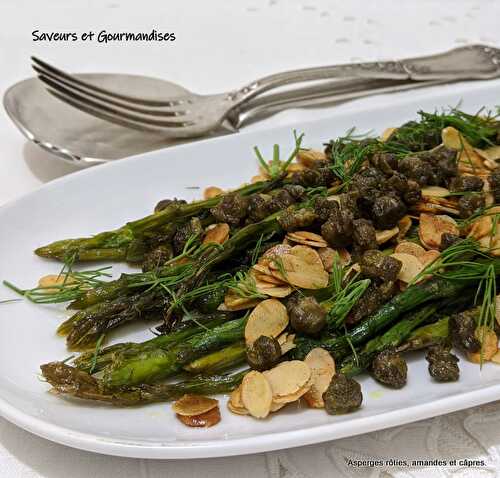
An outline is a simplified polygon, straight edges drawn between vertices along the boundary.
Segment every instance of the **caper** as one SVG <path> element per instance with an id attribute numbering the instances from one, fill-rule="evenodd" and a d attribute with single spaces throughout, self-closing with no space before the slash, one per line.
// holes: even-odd
<path id="1" fill-rule="evenodd" d="M 387 350 L 378 354 L 372 362 L 372 372 L 375 379 L 379 382 L 387 386 L 398 389 L 403 387 L 407 381 L 407 366 L 406 361 L 402 358 L 400 354 L 389 350 Z"/>
<path id="2" fill-rule="evenodd" d="M 349 378 L 342 374 L 336 374 L 333 377 L 327 389 L 323 394 L 323 398 L 326 412 L 333 415 L 338 414 L 343 414 L 351 412 L 359 408 L 361 405 L 363 397 L 360 384 L 353 379 Z"/>
<path id="3" fill-rule="evenodd" d="M 316 335 L 325 327 L 327 314 L 325 310 L 317 301 L 314 297 L 309 296 L 305 297 L 296 296 L 288 302 L 287 306 L 289 314 L 291 327 L 297 332 L 309 335 Z"/>
<path id="4" fill-rule="evenodd" d="M 253 344 L 252 346 L 247 348 L 247 361 L 252 369 L 260 371 L 267 370 L 274 367 L 279 363 L 281 356 L 281 347 L 279 343 L 275 338 L 264 336 L 260 336 Z"/>

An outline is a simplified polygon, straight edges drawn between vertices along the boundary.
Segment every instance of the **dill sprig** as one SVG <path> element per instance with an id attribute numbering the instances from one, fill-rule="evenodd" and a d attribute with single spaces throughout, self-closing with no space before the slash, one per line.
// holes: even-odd
<path id="1" fill-rule="evenodd" d="M 304 136 L 304 134 L 297 135 L 296 130 L 293 130 L 295 144 L 295 148 L 289 156 L 287 160 L 283 162 L 280 158 L 280 149 L 278 144 L 274 144 L 273 149 L 273 157 L 268 164 L 257 146 L 253 147 L 260 165 L 272 180 L 278 179 L 279 178 L 286 173 L 287 168 L 296 156 L 301 148 L 301 144 Z"/>
<path id="2" fill-rule="evenodd" d="M 66 302 L 78 299 L 90 289 L 101 285 L 106 282 L 102 278 L 108 278 L 112 276 L 108 272 L 112 267 L 108 266 L 93 270 L 62 272 L 58 275 L 64 274 L 64 279 L 61 284 L 46 286 L 41 286 L 29 289 L 21 289 L 10 282 L 5 280 L 2 282 L 5 286 L 34 303 L 39 304 L 53 304 Z"/>
<path id="3" fill-rule="evenodd" d="M 250 274 L 250 271 L 238 271 L 235 275 L 226 281 L 225 282 L 225 286 L 239 296 L 243 298 L 252 299 L 265 299 L 267 296 L 264 294 L 260 293 L 257 289 L 255 278 Z"/>
<path id="4" fill-rule="evenodd" d="M 363 294 L 371 282 L 370 279 L 358 279 L 359 273 L 350 278 L 346 284 L 345 277 L 346 270 L 341 264 L 338 252 L 333 263 L 332 271 L 330 276 L 331 286 L 334 292 L 333 297 L 321 303 L 328 311 L 328 322 L 331 328 L 335 329 L 343 325 L 347 316 L 355 304 Z"/>

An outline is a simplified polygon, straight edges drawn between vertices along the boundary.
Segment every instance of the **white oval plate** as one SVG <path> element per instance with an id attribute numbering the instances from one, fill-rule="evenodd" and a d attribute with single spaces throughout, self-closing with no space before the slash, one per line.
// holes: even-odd
<path id="1" fill-rule="evenodd" d="M 385 389 L 367 377 L 361 377 L 364 399 L 362 410 L 346 416 L 330 416 L 321 410 L 298 409 L 291 406 L 263 421 L 232 415 L 225 407 L 226 397 L 221 397 L 222 422 L 210 429 L 188 429 L 176 419 L 169 404 L 158 404 L 137 408 L 123 409 L 61 399 L 48 393 L 49 387 L 38 378 L 39 364 L 68 357 L 62 340 L 53 333 L 65 315 L 64 308 L 42 307 L 23 302 L 0 305 L 0 413 L 15 424 L 42 437 L 77 448 L 114 455 L 145 458 L 197 458 L 246 454 L 321 442 L 406 423 L 500 399 L 500 367 L 488 363 L 481 371 L 477 366 L 461 361 L 461 378 L 457 383 L 439 384 L 431 382 L 423 356 L 412 357 L 409 361 L 409 383 L 404 389 L 396 391 Z M 256 144 L 269 153 L 274 142 L 281 144 L 284 151 L 292 145 L 291 127 L 229 136 L 181 146 L 82 171 L 52 182 L 33 193 L 0 209 L 0 277 L 23 287 L 33 286 L 39 276 L 59 271 L 59 264 L 38 258 L 31 253 L 34 248 L 59 238 L 76 237 L 116 227 L 129 220 L 149 213 L 156 202 L 165 197 L 197 198 L 203 191 L 189 188 L 209 186 L 234 187 L 256 174 L 256 166 L 252 148 Z M 418 109 L 431 110 L 442 106 L 455 105 L 462 99 L 462 108 L 473 113 L 484 105 L 494 107 L 500 101 L 500 88 L 498 83 L 457 87 L 432 93 L 422 92 L 409 95 L 389 106 L 365 108 L 353 107 L 349 113 L 338 114 L 324 120 L 297 125 L 306 135 L 305 145 L 318 147 L 324 141 L 342 134 L 355 124 L 361 131 L 380 130 L 414 118 Z M 114 340 L 140 340 L 150 336 L 148 332 L 132 326 L 114 335 Z M 1 287 L 0 299 L 13 298 L 13 294 Z"/>

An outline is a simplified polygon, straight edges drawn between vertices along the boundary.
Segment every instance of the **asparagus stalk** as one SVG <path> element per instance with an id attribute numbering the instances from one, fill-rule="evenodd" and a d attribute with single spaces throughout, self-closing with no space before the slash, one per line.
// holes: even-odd
<path id="1" fill-rule="evenodd" d="M 115 344 L 104 348 L 96 354 L 95 351 L 91 351 L 83 353 L 73 361 L 73 365 L 79 369 L 91 373 L 95 373 L 100 371 L 115 361 L 119 361 L 124 357 L 129 358 L 136 356 L 146 351 L 157 349 L 161 349 L 166 350 L 181 343 L 192 336 L 213 328 L 227 322 L 230 316 L 224 313 L 217 313 L 206 317 L 200 325 L 192 325 L 169 334 L 155 337 L 147 341 L 140 343 L 136 343 L 132 342 Z"/>
<path id="2" fill-rule="evenodd" d="M 401 352 L 414 351 L 429 347 L 435 345 L 446 343 L 449 339 L 449 317 L 443 317 L 443 318 L 434 323 L 420 327 L 412 332 L 407 339 L 407 340 L 397 347 L 397 351 Z"/>
<path id="3" fill-rule="evenodd" d="M 145 383 L 153 383 L 179 373 L 185 365 L 202 356 L 231 344 L 243 338 L 247 316 L 239 319 L 232 320 L 205 332 L 190 337 L 183 343 L 166 350 L 154 348 L 129 358 L 124 358 L 118 362 L 112 364 L 104 370 L 102 382 L 106 389 L 112 389 Z"/>
<path id="4" fill-rule="evenodd" d="M 233 367 L 240 365 L 245 362 L 246 354 L 246 349 L 244 341 L 238 341 L 236 343 L 195 360 L 184 367 L 185 370 L 191 373 L 198 374 L 212 374 L 219 373 Z"/>
<path id="5" fill-rule="evenodd" d="M 52 387 L 55 392 L 72 397 L 83 399 L 105 402 L 115 406 L 134 406 L 157 402 L 172 401 L 187 393 L 209 395 L 232 392 L 239 384 L 248 370 L 229 375 L 196 376 L 188 380 L 172 384 L 162 384 L 150 385 L 142 384 L 135 386 L 130 386 L 111 391 L 103 388 L 102 383 L 97 379 L 85 372 L 61 362 L 52 362 L 41 366 L 42 374 Z"/>
<path id="6" fill-rule="evenodd" d="M 426 321 L 435 314 L 438 309 L 438 304 L 428 304 L 416 312 L 411 312 L 405 315 L 401 321 L 394 325 L 385 333 L 367 342 L 361 352 L 347 358 L 342 364 L 340 372 L 348 376 L 357 375 L 369 367 L 375 355 L 380 352 L 388 348 L 395 347 L 407 338 L 414 329 Z"/>
<path id="7" fill-rule="evenodd" d="M 402 314 L 430 301 L 456 296 L 461 291 L 472 281 L 478 279 L 451 280 L 441 277 L 434 277 L 424 282 L 412 285 L 385 304 L 376 312 L 343 336 L 322 341 L 300 337 L 296 338 L 296 347 L 292 352 L 296 358 L 301 359 L 314 347 L 322 347 L 329 351 L 336 359 L 341 359 L 347 355 L 353 346 L 358 346 L 373 337 L 396 321 Z"/>
<path id="8" fill-rule="evenodd" d="M 187 204 L 172 204 L 165 209 L 135 221 L 129 222 L 118 229 L 102 232 L 92 237 L 59 240 L 47 245 L 37 248 L 34 253 L 40 256 L 64 261 L 70 256 L 74 256 L 76 261 L 115 260 L 124 260 L 129 246 L 133 240 L 140 237 L 143 233 L 180 219 L 191 217 L 215 206 L 222 200 L 222 196 Z M 239 194 L 246 195 L 275 188 L 282 182 L 281 178 L 273 181 L 263 181 L 248 185 L 236 190 Z"/>
<path id="9" fill-rule="evenodd" d="M 76 313 L 59 327 L 58 334 L 67 335 L 67 347 L 74 350 L 84 349 L 93 345 L 102 334 L 124 323 L 142 318 L 146 312 L 160 312 L 166 307 L 169 298 L 164 295 L 161 288 L 155 288 L 148 293 L 140 292 L 130 296 L 119 295 L 113 299 L 95 303 L 89 307 Z M 180 277 L 175 291 L 176 297 L 182 297 L 201 284 L 213 267 L 230 257 L 238 251 L 247 247 L 254 242 L 263 234 L 267 234 L 281 230 L 276 213 L 261 221 L 244 227 L 238 231 L 220 247 L 208 247 L 197 260 L 193 263 L 182 266 L 182 271 L 177 267 L 170 267 L 158 274 L 158 279 L 164 280 L 168 278 L 170 274 L 174 282 L 176 277 Z M 112 286 L 107 290 L 112 298 L 121 288 L 126 280 L 132 280 L 139 285 L 144 282 L 144 287 L 151 287 L 147 280 L 151 281 L 151 275 L 146 274 L 134 274 L 132 278 L 120 279 L 120 284 Z M 168 320 L 176 305 L 167 309 L 164 319 Z M 97 292 L 96 297 L 104 297 L 107 292 Z M 137 290 L 134 286 L 128 290 Z"/>

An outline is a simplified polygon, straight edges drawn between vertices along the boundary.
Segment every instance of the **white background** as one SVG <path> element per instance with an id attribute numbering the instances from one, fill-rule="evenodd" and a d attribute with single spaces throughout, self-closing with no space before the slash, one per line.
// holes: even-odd
<path id="1" fill-rule="evenodd" d="M 232 89 L 260 76 L 285 69 L 341 62 L 395 58 L 430 53 L 469 43 L 500 45 L 500 1 L 363 0 L 340 1 L 310 0 L 242 0 L 238 2 L 179 0 L 79 0 L 0 0 L 0 91 L 31 74 L 29 56 L 33 54 L 71 71 L 90 72 L 96 71 L 136 73 L 167 78 L 197 92 L 217 92 Z M 166 462 L 112 458 L 74 450 L 36 438 L 0 419 L 0 477 L 77 477 L 219 477 L 223 476 L 288 478 L 335 476 L 472 476 L 495 476 L 500 467 L 500 406 L 492 405 L 391 430 L 301 449 L 236 458 Z M 0 205 L 17 197 L 60 175 L 71 173 L 73 169 L 27 143 L 2 110 L 0 114 Z M 367 471 L 346 469 L 344 456 L 408 456 L 483 457 L 488 467 L 481 469 L 455 467 L 444 469 L 400 470 L 392 468 Z M 153 29 L 175 32 L 177 41 L 156 44 L 122 43 L 106 45 L 95 42 L 34 43 L 31 36 L 32 30 L 48 31 L 149 31 Z M 268 120 L 266 124 L 275 124 L 328 113 L 292 111 Z M 7 266 L 0 263 L 0 277 Z M 8 233 L 0 224 L 0 233 Z"/>

